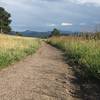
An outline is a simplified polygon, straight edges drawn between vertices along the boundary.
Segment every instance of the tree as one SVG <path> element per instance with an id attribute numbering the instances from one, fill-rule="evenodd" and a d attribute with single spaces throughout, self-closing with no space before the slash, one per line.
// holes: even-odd
<path id="1" fill-rule="evenodd" d="M 60 36 L 60 31 L 59 30 L 55 28 L 56 29 L 53 29 L 52 33 L 51 31 L 51 36 Z"/>
<path id="2" fill-rule="evenodd" d="M 22 36 L 24 35 L 18 32 L 16 32 L 16 35 L 18 36 Z"/>
<path id="3" fill-rule="evenodd" d="M 11 22 L 10 17 L 11 17 L 10 13 L 7 12 L 4 8 L 0 7 L 0 33 L 6 33 L 11 31 L 11 27 L 9 26 Z"/>

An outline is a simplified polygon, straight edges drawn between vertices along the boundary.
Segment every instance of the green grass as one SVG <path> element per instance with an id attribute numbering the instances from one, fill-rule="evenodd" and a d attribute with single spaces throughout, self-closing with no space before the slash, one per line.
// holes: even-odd
<path id="1" fill-rule="evenodd" d="M 0 69 L 5 67 L 16 62 L 17 61 L 18 61 L 25 57 L 34 53 L 35 53 L 35 52 L 39 47 L 41 43 L 39 39 L 33 38 L 19 37 L 20 36 L 15 37 L 17 36 L 2 35 L 1 35 L 0 36 Z"/>
<path id="2" fill-rule="evenodd" d="M 88 76 L 93 77 L 94 77 L 98 79 L 100 79 L 100 40 L 94 41 L 96 40 L 86 40 L 81 38 L 67 37 L 56 37 L 49 39 L 49 42 L 53 45 L 54 45 L 65 51 L 66 55 L 68 58 L 73 60 L 73 62 L 77 63 L 83 67 L 85 68 L 83 68 L 84 70 L 82 71 L 85 71 L 85 76 L 90 77 Z"/>

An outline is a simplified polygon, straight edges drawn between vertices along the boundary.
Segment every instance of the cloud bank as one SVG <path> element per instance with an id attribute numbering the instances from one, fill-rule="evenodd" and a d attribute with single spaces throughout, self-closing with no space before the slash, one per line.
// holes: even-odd
<path id="1" fill-rule="evenodd" d="M 12 21 L 13 21 L 11 25 L 14 31 L 15 30 L 25 30 L 30 29 L 28 30 L 44 31 L 48 31 L 56 27 L 62 30 L 74 30 L 72 31 L 80 30 L 80 26 L 81 27 L 84 25 L 94 25 L 97 23 L 95 22 L 100 22 L 100 13 L 99 15 L 100 7 L 100 1 L 98 0 L 0 0 L 0 6 L 4 7 L 5 9 L 11 13 L 12 17 Z M 70 22 L 72 23 L 67 23 Z M 71 27 L 68 27 L 69 26 Z"/>

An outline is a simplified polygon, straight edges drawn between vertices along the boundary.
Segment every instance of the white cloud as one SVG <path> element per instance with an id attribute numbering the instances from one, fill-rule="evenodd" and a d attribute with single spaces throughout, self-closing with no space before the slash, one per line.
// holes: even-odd
<path id="1" fill-rule="evenodd" d="M 31 29 L 34 30 L 34 29 L 45 30 L 45 29 L 49 30 L 55 27 L 60 27 L 58 28 L 64 29 L 69 28 L 74 30 L 80 28 L 80 26 L 83 27 L 85 26 L 85 24 L 81 22 L 86 22 L 86 24 L 91 24 L 93 21 L 94 23 L 95 24 L 100 22 L 100 12 L 99 14 L 100 7 L 93 6 L 96 5 L 100 5 L 100 0 L 0 0 L 0 6 L 4 7 L 9 13 L 11 13 L 12 18 L 12 23 L 11 25 L 16 29 L 21 29 L 23 27 L 23 29 L 28 29 L 25 27 L 28 26 L 30 30 Z M 87 6 L 88 4 L 89 6 L 89 7 Z M 25 26 L 21 26 L 24 25 L 26 25 Z M 94 22 L 95 21 L 96 21 L 98 22 Z M 30 24 L 31 22 L 31 26 Z M 76 26 L 75 24 L 76 22 Z M 19 28 L 20 26 L 21 28 Z M 39 25 L 41 26 L 38 26 Z"/>
<path id="2" fill-rule="evenodd" d="M 60 24 L 62 25 L 60 26 L 72 26 L 74 24 L 70 23 L 66 23 L 64 22 Z"/>
<path id="3" fill-rule="evenodd" d="M 55 24 L 47 24 L 47 26 L 53 27 L 57 25 Z"/>
<path id="4" fill-rule="evenodd" d="M 31 0 L 0 0 L 1 5 L 3 3 L 9 6 L 20 6 L 21 7 L 22 5 L 22 8 L 28 6 L 29 6 L 34 2 Z"/>
<path id="5" fill-rule="evenodd" d="M 100 5 L 100 0 L 70 0 L 75 3 L 75 2 L 79 4 L 87 4 L 92 3 L 90 4 Z"/>

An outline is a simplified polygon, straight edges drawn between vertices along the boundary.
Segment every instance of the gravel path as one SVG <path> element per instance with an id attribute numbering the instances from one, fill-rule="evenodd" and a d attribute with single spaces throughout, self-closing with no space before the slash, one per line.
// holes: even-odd
<path id="1" fill-rule="evenodd" d="M 57 49 L 49 45 L 44 43 L 42 47 L 37 51 L 37 53 L 32 56 L 27 57 L 27 58 L 7 68 L 0 71 L 0 100 L 80 100 L 80 96 L 79 98 L 80 93 L 80 89 L 77 83 L 77 79 L 74 74 L 71 67 L 65 62 L 63 57 L 63 53 Z"/>

